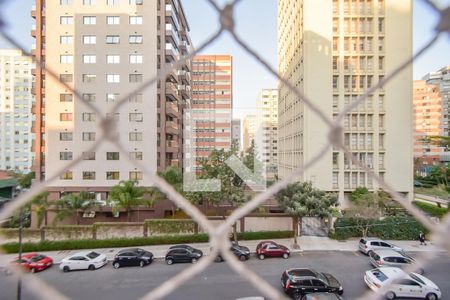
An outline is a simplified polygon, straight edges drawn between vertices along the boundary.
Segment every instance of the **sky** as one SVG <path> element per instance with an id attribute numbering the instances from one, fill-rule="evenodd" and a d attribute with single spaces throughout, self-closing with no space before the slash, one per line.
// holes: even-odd
<path id="1" fill-rule="evenodd" d="M 250 113 L 255 113 L 256 100 L 261 89 L 277 87 L 277 80 L 242 50 L 232 39 L 229 35 L 225 33 L 221 38 L 204 50 L 202 54 L 229 54 L 233 55 L 234 73 L 233 79 L 234 89 L 234 97 L 233 110 L 234 116 L 241 118 Z M 277 67 L 277 0 L 242 0 L 235 10 L 236 32 L 256 51 L 275 68 Z M 30 9 L 35 0 L 4 0 L 0 7 L 0 15 L 6 24 L 6 30 L 12 34 L 28 50 L 33 42 L 29 32 L 34 21 L 30 16 Z M 218 29 L 218 15 L 206 0 L 182 0 L 191 29 L 190 33 L 194 46 L 198 46 L 213 33 Z M 414 79 L 419 79 L 428 72 L 434 71 L 446 65 L 450 65 L 450 34 L 442 36 L 437 44 L 414 63 Z M 433 34 L 437 21 L 437 15 L 424 5 L 422 0 L 414 0 L 414 50 L 418 49 L 428 41 Z M 444 8 L 450 5 L 450 0 L 433 1 Z M 8 47 L 9 45 L 0 39 L 0 47 Z M 226 0 L 216 0 L 222 5 Z"/>

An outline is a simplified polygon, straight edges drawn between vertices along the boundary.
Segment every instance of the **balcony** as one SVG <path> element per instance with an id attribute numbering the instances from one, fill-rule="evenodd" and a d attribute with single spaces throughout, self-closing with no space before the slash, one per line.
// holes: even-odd
<path id="1" fill-rule="evenodd" d="M 179 167 L 179 160 L 177 159 L 173 159 L 169 160 L 168 164 L 171 166 L 175 167 Z"/>
<path id="2" fill-rule="evenodd" d="M 173 121 L 166 121 L 166 132 L 170 134 L 178 135 L 179 133 L 179 127 L 177 123 Z"/>
<path id="3" fill-rule="evenodd" d="M 178 34 L 175 27 L 171 24 L 165 24 L 165 28 L 166 36 L 167 37 L 171 39 L 172 39 L 173 43 L 176 44 L 180 44 L 180 40 L 178 36 Z"/>
<path id="4" fill-rule="evenodd" d="M 166 114 L 174 117 L 178 117 L 179 115 L 178 105 L 176 103 L 172 102 L 166 102 Z"/>
<path id="5" fill-rule="evenodd" d="M 190 72 L 183 70 L 179 70 L 178 69 L 177 74 L 182 82 L 186 84 L 189 84 L 191 80 Z"/>
<path id="6" fill-rule="evenodd" d="M 177 101 L 179 100 L 179 96 L 178 89 L 176 84 L 170 82 L 166 82 L 165 85 L 166 85 L 165 92 L 166 92 L 166 96 L 172 100 L 173 101 Z"/>
<path id="7" fill-rule="evenodd" d="M 174 140 L 167 140 L 166 143 L 166 147 L 167 147 L 166 151 L 169 152 L 178 152 L 178 150 L 179 146 L 178 141 Z"/>
<path id="8" fill-rule="evenodd" d="M 166 43 L 165 46 L 165 53 L 167 57 L 171 57 L 174 60 L 178 60 L 179 58 L 179 54 L 178 50 L 175 46 L 170 43 Z"/>
<path id="9" fill-rule="evenodd" d="M 178 85 L 178 90 L 179 92 L 183 97 L 185 99 L 190 97 L 190 93 L 191 89 L 189 85 Z"/>

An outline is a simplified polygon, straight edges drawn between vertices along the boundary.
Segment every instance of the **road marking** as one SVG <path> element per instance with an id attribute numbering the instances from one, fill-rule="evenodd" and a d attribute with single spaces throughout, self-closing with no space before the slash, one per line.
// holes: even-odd
<path id="1" fill-rule="evenodd" d="M 352 253 L 356 256 L 360 256 L 361 255 L 357 252 L 354 252 Z"/>

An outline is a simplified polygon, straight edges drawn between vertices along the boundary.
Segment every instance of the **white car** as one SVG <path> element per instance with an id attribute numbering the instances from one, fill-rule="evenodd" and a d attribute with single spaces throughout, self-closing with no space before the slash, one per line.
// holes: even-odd
<path id="1" fill-rule="evenodd" d="M 404 252 L 405 251 L 401 248 L 393 244 L 377 238 L 373 238 L 368 237 L 364 238 L 361 238 L 359 242 L 359 250 L 368 256 L 370 252 L 374 250 L 392 250 L 400 252 Z"/>
<path id="2" fill-rule="evenodd" d="M 405 273 L 402 269 L 391 267 L 384 267 L 366 271 L 364 278 L 366 285 L 375 292 L 385 287 L 384 292 L 386 299 L 405 298 L 417 298 L 429 300 L 436 300 L 441 298 L 441 291 L 433 282 L 425 277 L 415 273 Z"/>
<path id="3" fill-rule="evenodd" d="M 105 255 L 94 251 L 81 251 L 63 259 L 60 264 L 59 268 L 65 272 L 68 272 L 74 270 L 94 270 L 102 267 L 107 264 L 107 259 Z"/>

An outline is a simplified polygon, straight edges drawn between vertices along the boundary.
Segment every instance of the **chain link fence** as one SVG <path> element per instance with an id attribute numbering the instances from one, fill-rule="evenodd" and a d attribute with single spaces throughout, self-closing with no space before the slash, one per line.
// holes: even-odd
<path id="1" fill-rule="evenodd" d="M 199 224 L 210 237 L 211 254 L 180 273 L 154 290 L 148 292 L 142 299 L 162 299 L 191 278 L 207 268 L 220 251 L 228 264 L 238 274 L 250 283 L 269 299 L 286 299 L 283 294 L 254 272 L 245 267 L 229 250 L 228 232 L 233 224 L 259 206 L 293 181 L 299 180 L 301 173 L 310 168 L 332 147 L 343 151 L 348 160 L 358 165 L 363 170 L 399 203 L 432 233 L 430 241 L 450 253 L 450 242 L 447 237 L 450 232 L 450 216 L 446 216 L 439 225 L 434 224 L 419 210 L 364 164 L 353 157 L 349 149 L 345 147 L 342 138 L 343 128 L 341 124 L 344 117 L 366 99 L 372 93 L 384 85 L 406 68 L 438 41 L 442 35 L 450 34 L 450 7 L 443 9 L 430 0 L 420 0 L 431 8 L 440 17 L 433 36 L 429 42 L 412 57 L 399 64 L 397 68 L 368 90 L 355 101 L 343 108 L 336 119 L 332 120 L 315 106 L 313 99 L 309 98 L 287 80 L 278 75 L 277 71 L 237 34 L 235 27 L 234 10 L 241 0 L 230 1 L 222 7 L 214 0 L 204 0 L 216 10 L 219 16 L 220 28 L 190 54 L 182 57 L 173 64 L 164 66 L 156 77 L 144 83 L 120 99 L 110 112 L 116 112 L 131 97 L 156 84 L 158 80 L 164 80 L 171 70 L 179 67 L 219 38 L 222 34 L 228 33 L 240 47 L 287 87 L 315 114 L 329 127 L 328 144 L 312 159 L 302 165 L 285 178 L 275 183 L 266 190 L 258 194 L 243 206 L 236 209 L 220 226 L 214 227 L 204 215 L 170 185 L 143 164 L 131 158 L 128 152 L 113 133 L 116 125 L 112 120 L 102 117 L 98 123 L 100 137 L 88 151 L 95 151 L 104 141 L 113 143 L 129 163 L 142 170 L 143 174 L 152 180 L 154 186 L 160 189 L 175 204 Z M 0 220 L 4 220 L 30 201 L 36 195 L 46 190 L 47 185 L 54 181 L 67 170 L 79 163 L 82 159 L 81 155 L 62 167 L 58 173 L 42 182 L 36 182 L 30 190 L 12 201 L 0 211 Z M 18 266 L 12 269 L 21 278 L 28 289 L 39 291 L 35 296 L 42 299 L 68 299 L 49 284 L 35 276 L 25 276 Z M 10 36 L 5 29 L 5 23 L 0 16 L 0 27 L 2 36 L 13 46 L 22 50 L 25 55 L 32 56 L 27 50 L 22 48 L 14 37 Z M 417 259 L 417 263 L 407 271 L 419 270 L 436 256 L 436 252 L 426 252 Z M 65 83 L 61 82 L 62 86 L 73 93 L 77 101 L 81 101 L 95 112 L 99 113 L 98 108 L 88 102 L 83 102 L 80 91 L 74 90 Z M 360 296 L 360 299 L 380 299 L 389 287 L 384 287 L 378 293 L 368 292 Z M 46 67 L 46 75 L 59 81 L 58 74 Z M 0 265 L 7 263 L 5 256 L 0 256 Z M 36 65 L 46 66 L 40 61 L 35 61 Z M 0 241 L 5 238 L 0 236 Z"/>

